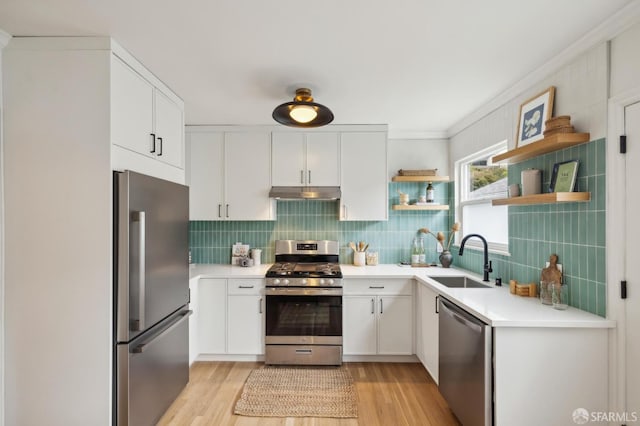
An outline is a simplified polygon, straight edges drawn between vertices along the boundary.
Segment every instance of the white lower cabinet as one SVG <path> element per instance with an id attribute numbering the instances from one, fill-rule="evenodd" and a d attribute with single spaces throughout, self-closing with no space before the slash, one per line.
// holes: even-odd
<path id="1" fill-rule="evenodd" d="M 437 310 L 438 294 L 425 285 L 418 283 L 416 293 L 417 297 L 416 304 L 417 309 L 416 318 L 416 355 L 430 374 L 436 383 L 438 383 L 438 353 L 439 349 L 438 342 L 438 334 L 439 318 Z"/>
<path id="2" fill-rule="evenodd" d="M 189 284 L 190 300 L 189 305 L 189 309 L 193 312 L 189 319 L 189 364 L 191 365 L 195 360 L 199 352 L 198 345 L 199 345 L 198 324 L 198 295 L 199 279 L 190 279 Z"/>
<path id="3" fill-rule="evenodd" d="M 264 302 L 263 295 L 264 279 L 222 279 L 200 278 L 198 286 L 197 310 L 197 333 L 198 339 L 197 350 L 199 354 L 210 355 L 235 354 L 240 355 L 264 355 Z"/>
<path id="4" fill-rule="evenodd" d="M 228 326 L 227 353 L 232 354 L 257 355 L 264 354 L 264 300 L 262 291 L 264 287 L 263 280 L 257 279 L 251 280 L 229 279 L 227 285 L 228 297 L 227 301 L 228 319 Z"/>
<path id="5" fill-rule="evenodd" d="M 413 281 L 404 279 L 396 280 L 367 280 L 347 280 L 343 285 L 343 350 L 345 355 L 413 355 Z"/>
<path id="6" fill-rule="evenodd" d="M 345 296 L 343 298 L 343 352 L 347 355 L 373 355 L 377 354 L 377 334 L 375 308 L 376 296 Z"/>
<path id="7" fill-rule="evenodd" d="M 227 296 L 226 279 L 222 279 L 200 278 L 198 286 L 198 307 L 197 311 L 198 323 L 198 349 L 199 353 L 208 353 L 212 354 L 225 353 L 226 349 L 226 320 Z"/>

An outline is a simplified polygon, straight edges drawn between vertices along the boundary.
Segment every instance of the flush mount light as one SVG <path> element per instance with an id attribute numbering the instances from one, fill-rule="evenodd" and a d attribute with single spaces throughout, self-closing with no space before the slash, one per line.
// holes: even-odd
<path id="1" fill-rule="evenodd" d="M 334 118 L 333 114 L 326 106 L 313 102 L 313 98 L 311 93 L 311 89 L 305 88 L 298 88 L 294 100 L 277 106 L 274 110 L 272 116 L 276 121 L 284 125 L 295 127 L 319 127 L 331 123 Z"/>

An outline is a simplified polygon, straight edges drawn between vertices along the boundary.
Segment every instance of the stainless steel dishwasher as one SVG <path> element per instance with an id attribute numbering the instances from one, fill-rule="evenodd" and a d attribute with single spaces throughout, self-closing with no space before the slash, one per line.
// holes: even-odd
<path id="1" fill-rule="evenodd" d="M 477 425 L 488 426 L 492 425 L 492 328 L 474 316 L 441 296 L 439 302 L 439 390 L 458 419 L 465 426 L 473 426 Z"/>

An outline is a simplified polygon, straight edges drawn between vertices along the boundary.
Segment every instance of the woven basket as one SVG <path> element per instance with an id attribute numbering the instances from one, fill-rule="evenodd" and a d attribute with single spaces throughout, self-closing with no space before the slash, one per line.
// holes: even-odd
<path id="1" fill-rule="evenodd" d="M 398 171 L 398 175 L 403 176 L 436 176 L 437 172 L 437 169 L 433 169 L 411 170 L 407 170 L 401 169 Z"/>

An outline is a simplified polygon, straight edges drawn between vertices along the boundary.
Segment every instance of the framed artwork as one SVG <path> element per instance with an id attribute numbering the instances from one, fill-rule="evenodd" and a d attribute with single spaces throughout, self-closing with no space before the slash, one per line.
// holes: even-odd
<path id="1" fill-rule="evenodd" d="M 550 192 L 573 192 L 575 187 L 579 163 L 576 159 L 562 162 L 555 163 L 553 169 L 549 188 Z"/>
<path id="2" fill-rule="evenodd" d="M 555 87 L 551 86 L 543 92 L 524 102 L 520 107 L 519 119 L 516 138 L 516 148 L 544 138 L 543 133 L 545 129 L 545 121 L 552 117 L 553 104 L 555 91 Z"/>

